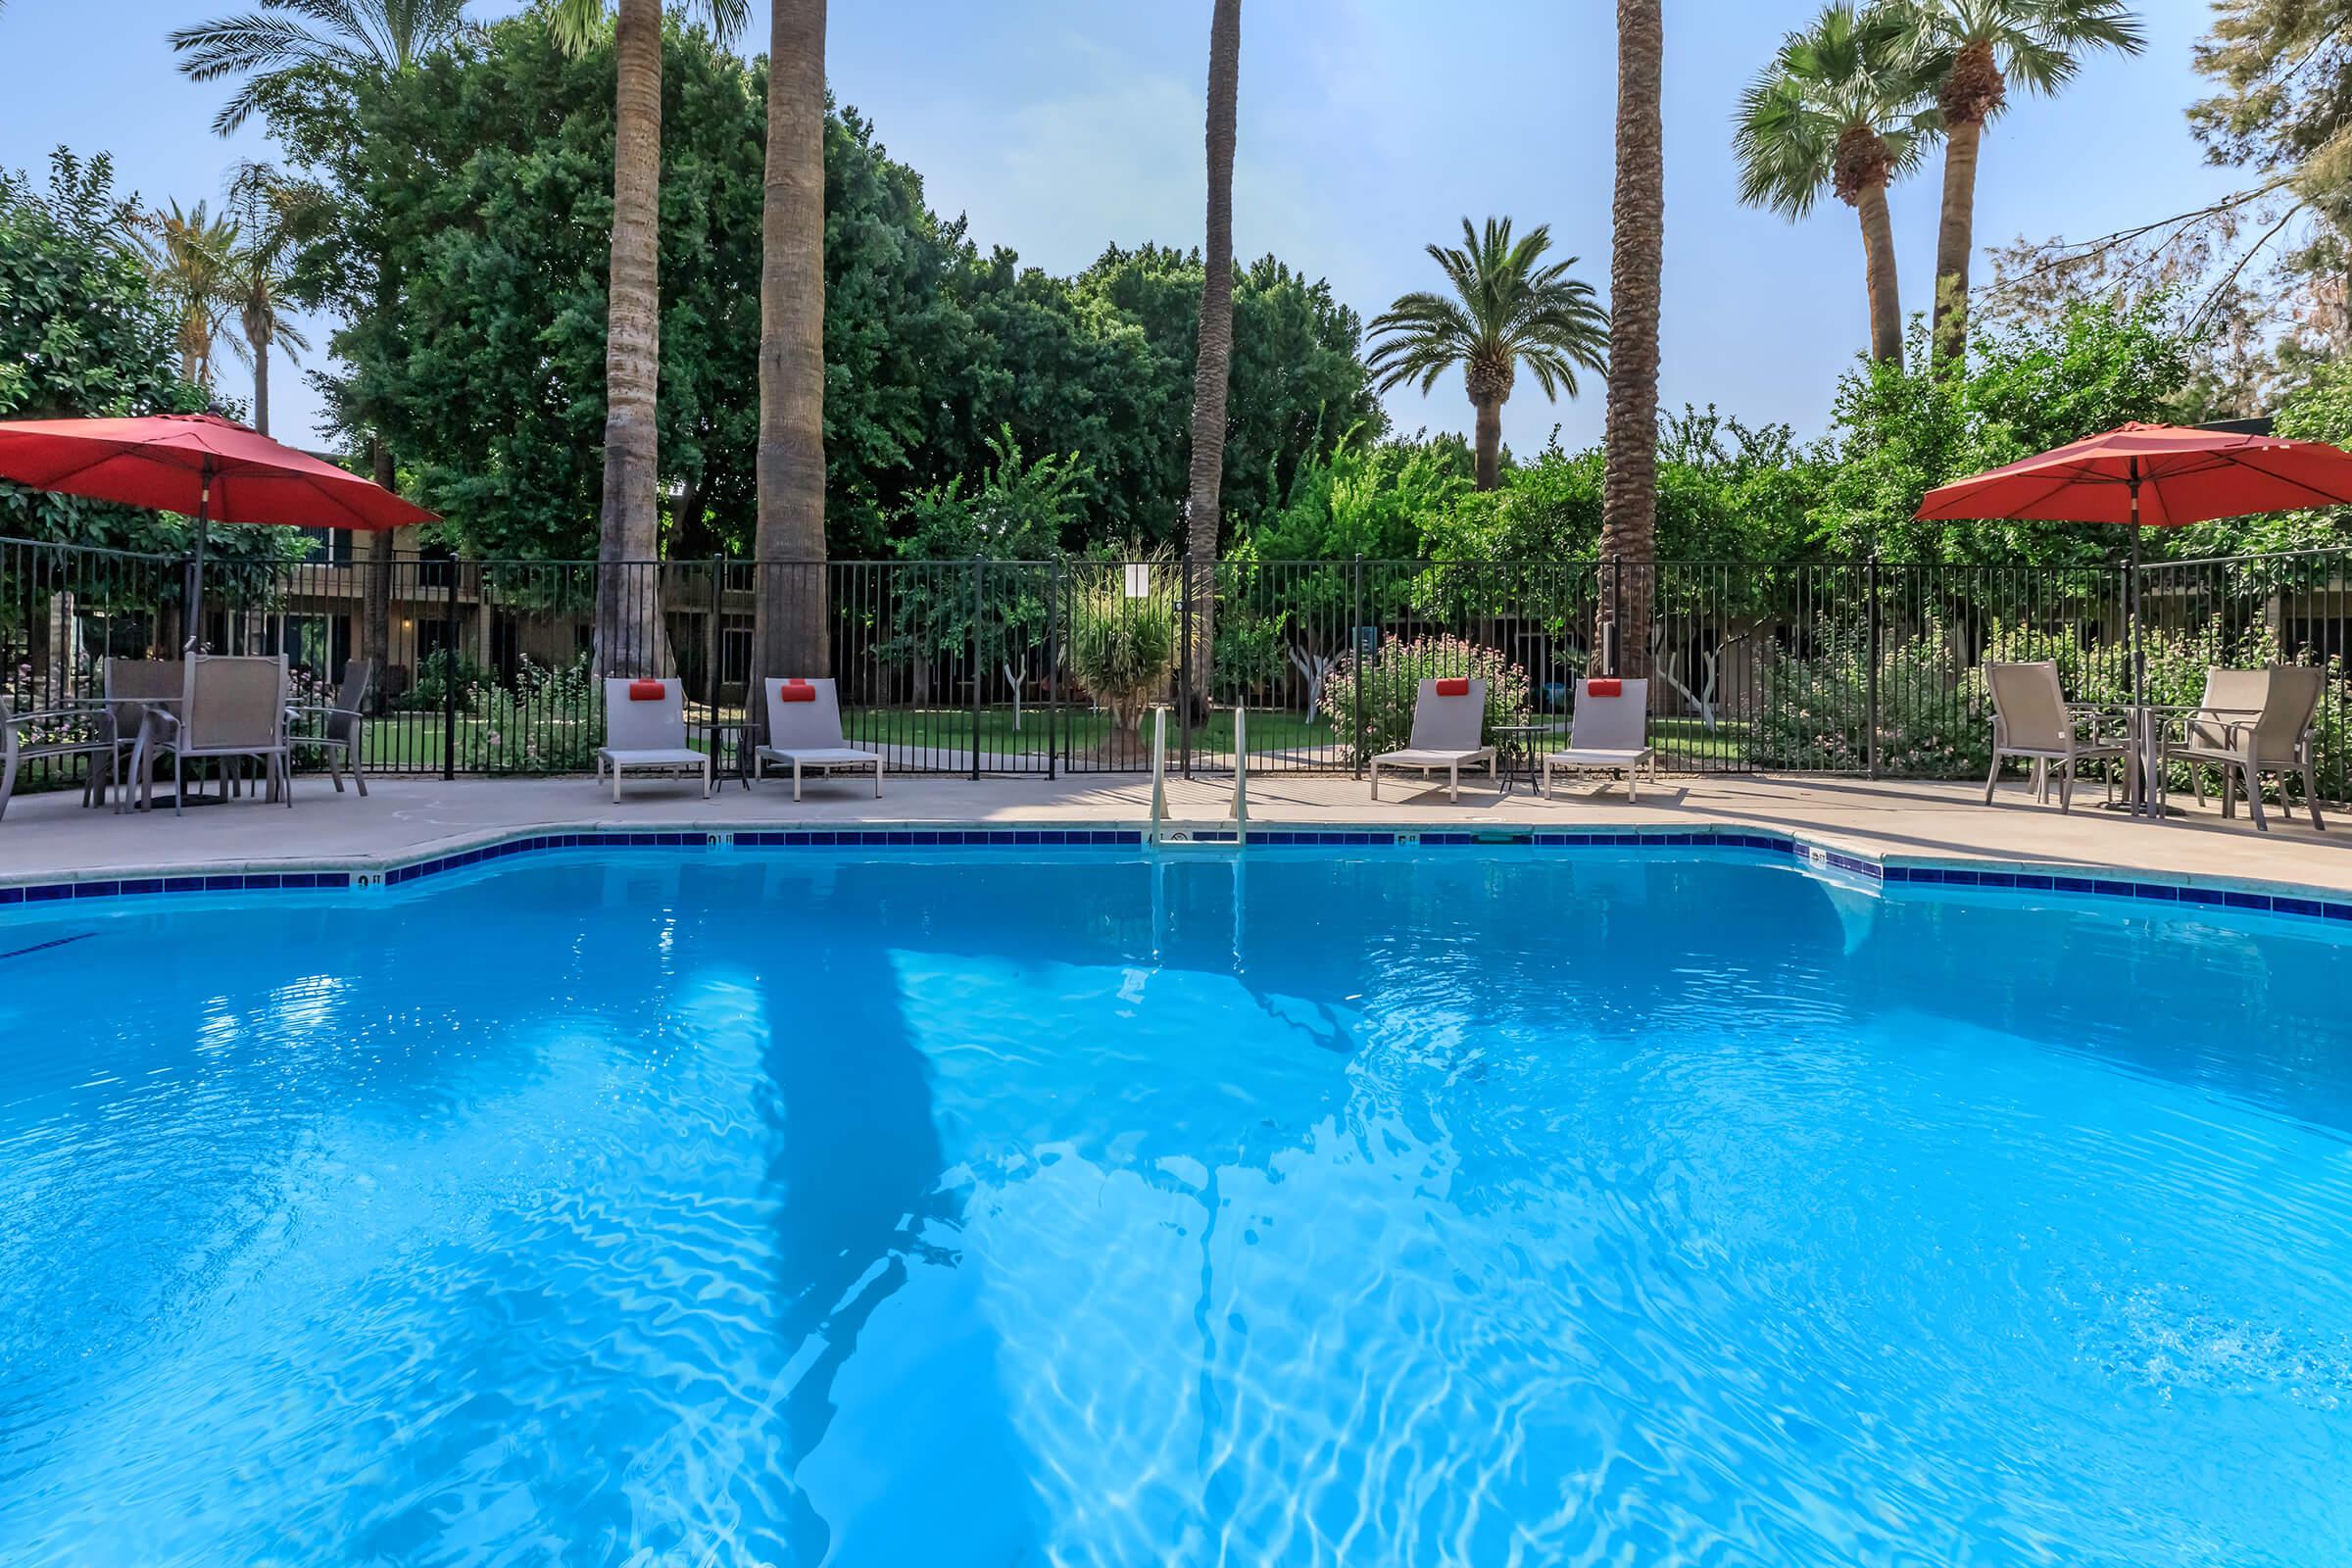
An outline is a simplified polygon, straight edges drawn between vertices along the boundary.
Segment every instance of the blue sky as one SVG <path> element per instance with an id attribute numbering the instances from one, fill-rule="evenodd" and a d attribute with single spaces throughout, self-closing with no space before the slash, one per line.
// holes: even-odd
<path id="1" fill-rule="evenodd" d="M 1595 287 L 1606 285 L 1615 58 L 1612 0 L 1252 0 L 1245 7 L 1235 232 L 1245 258 L 1274 251 L 1370 318 L 1398 293 L 1436 280 L 1423 245 L 1456 237 L 1463 215 L 1544 221 Z M 1084 267 L 1109 241 L 1198 244 L 1202 222 L 1201 148 L 1207 0 L 897 0 L 832 6 L 828 71 L 837 98 L 867 113 L 892 153 L 923 172 L 935 208 L 968 214 L 974 237 L 1060 272 Z M 1737 206 L 1728 121 L 1738 90 L 1813 5 L 1790 0 L 1667 0 L 1667 229 L 1661 397 L 1819 431 L 1837 379 L 1865 337 L 1859 238 L 1850 210 L 1830 203 L 1800 225 Z M 236 0 L 12 0 L 0 17 L 0 166 L 38 168 L 52 145 L 114 153 L 123 182 L 148 199 L 216 197 L 235 161 L 269 153 L 258 130 L 224 143 L 207 128 L 223 93 L 178 77 L 163 34 L 187 17 L 236 9 Z M 2062 100 L 2021 99 L 1987 138 L 1980 181 L 1979 240 L 2097 232 L 2193 205 L 2239 182 L 2204 165 L 2180 112 L 2201 91 L 2188 53 L 2211 14 L 2202 0 L 2142 0 L 2151 45 L 2141 58 L 2098 57 Z M 1597 436 L 1604 403 L 1598 383 L 1555 405 L 1526 382 L 1505 410 L 1505 438 L 1522 451 L 1542 445 L 1555 421 L 1572 447 Z M 1892 193 L 1906 310 L 1928 304 L 1937 188 L 1933 169 Z M 1389 398 L 1399 426 L 1467 430 L 1470 410 L 1450 378 L 1426 397 L 1408 388 Z M 272 386 L 278 433 L 301 439 L 318 407 L 309 387 L 282 373 Z M 229 363 L 222 389 L 243 396 L 246 371 Z M 765 6 L 756 4 L 750 48 L 765 37 Z"/>

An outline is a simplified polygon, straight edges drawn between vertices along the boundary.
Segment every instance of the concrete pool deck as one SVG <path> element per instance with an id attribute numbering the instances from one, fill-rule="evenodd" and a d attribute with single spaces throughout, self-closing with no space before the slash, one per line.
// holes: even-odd
<path id="1" fill-rule="evenodd" d="M 369 798 L 335 793 L 323 775 L 303 775 L 291 810 L 246 799 L 186 811 L 119 814 L 82 808 L 77 791 L 18 797 L 0 821 L 0 886 L 177 872 L 387 864 L 534 831 L 974 826 L 1141 827 L 1150 819 L 1150 779 L 1131 775 L 1067 778 L 892 776 L 881 799 L 850 779 L 810 783 L 801 804 L 773 780 L 748 791 L 731 779 L 708 802 L 694 785 L 635 780 L 620 806 L 590 779 L 374 779 Z M 2268 834 L 2177 794 L 2175 815 L 2159 822 L 2100 808 L 2096 787 L 2081 791 L 2073 813 L 2035 804 L 2023 780 L 2006 781 L 1990 808 L 1977 784 L 1841 778 L 1666 776 L 1629 805 L 1621 787 L 1580 782 L 1552 801 L 1465 784 L 1460 804 L 1396 781 L 1374 803 L 1362 782 L 1343 776 L 1267 774 L 1250 780 L 1251 828 L 1586 831 L 1708 829 L 1782 834 L 1888 864 L 1948 863 L 2127 871 L 2200 883 L 2352 891 L 2352 813 L 2315 834 L 2305 817 L 2273 810 Z M 1170 780 L 1169 822 L 1177 829 L 1230 829 L 1231 779 Z"/>

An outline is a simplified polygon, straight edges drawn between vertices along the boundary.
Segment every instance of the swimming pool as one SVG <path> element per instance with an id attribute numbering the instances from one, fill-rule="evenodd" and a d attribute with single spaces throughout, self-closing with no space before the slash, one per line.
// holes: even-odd
<path id="1" fill-rule="evenodd" d="M 0 917 L 0 1562 L 30 1563 L 1916 1563 L 2317 1564 L 2352 1553 L 2352 1037 L 2342 999 L 2352 944 L 2317 922 L 2017 896 L 1852 890 L 1760 856 L 1520 849 L 1342 852 L 562 851 L 388 891 L 78 903 Z"/>

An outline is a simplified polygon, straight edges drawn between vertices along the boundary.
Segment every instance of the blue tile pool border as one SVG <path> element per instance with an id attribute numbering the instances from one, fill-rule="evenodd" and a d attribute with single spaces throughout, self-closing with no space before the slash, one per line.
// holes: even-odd
<path id="1" fill-rule="evenodd" d="M 1870 885 L 2038 892 L 2188 910 L 2223 909 L 2352 925 L 2352 894 L 2301 886 L 2231 887 L 2104 868 L 1885 860 L 1810 843 L 1800 836 L 1707 824 L 1689 828 L 1560 829 L 1544 828 L 1251 828 L 1246 838 L 1252 848 L 1563 849 L 1739 849 L 1790 859 L 1809 870 L 1839 872 Z M 1150 835 L 1137 827 L 1049 827 L 1015 825 L 981 827 L 866 826 L 831 828 L 587 829 L 519 834 L 414 859 L 280 871 L 201 870 L 0 884 L 0 907 L 97 899 L 224 893 L 344 891 L 380 885 L 394 887 L 525 854 L 581 849 L 1011 849 L 1085 848 L 1143 849 Z M 1241 839 L 1233 827 L 1174 829 L 1168 847 L 1236 847 Z"/>

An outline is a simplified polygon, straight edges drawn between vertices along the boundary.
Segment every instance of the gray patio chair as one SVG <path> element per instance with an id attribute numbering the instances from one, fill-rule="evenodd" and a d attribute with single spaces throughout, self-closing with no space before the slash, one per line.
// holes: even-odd
<path id="1" fill-rule="evenodd" d="M 597 750 L 597 779 L 600 786 L 610 769 L 613 802 L 620 803 L 623 771 L 671 773 L 700 772 L 706 800 L 711 792 L 714 780 L 711 755 L 689 747 L 680 679 L 606 678 L 605 682 L 607 744 Z"/>
<path id="2" fill-rule="evenodd" d="M 268 781 L 268 798 L 291 807 L 289 753 L 286 724 L 287 664 L 283 656 L 219 656 L 191 654 L 184 662 L 183 694 L 175 709 L 150 704 L 144 728 L 140 784 L 143 805 L 151 800 L 155 749 L 168 748 L 172 755 L 175 814 L 183 812 L 188 762 L 261 761 Z"/>
<path id="3" fill-rule="evenodd" d="M 366 799 L 368 790 L 362 769 L 364 731 L 363 705 L 373 675 L 372 661 L 354 660 L 347 662 L 340 690 L 333 705 L 304 705 L 288 709 L 289 726 L 316 724 L 312 732 L 290 735 L 291 748 L 323 751 L 336 792 L 343 792 L 343 767 L 348 765 L 359 794 Z"/>
<path id="4" fill-rule="evenodd" d="M 845 736 L 839 712 L 836 682 L 828 678 L 770 678 L 763 680 L 767 737 L 755 754 L 755 779 L 763 778 L 766 765 L 771 761 L 791 768 L 794 802 L 801 801 L 804 770 L 826 774 L 836 771 L 872 771 L 876 798 L 882 794 L 884 761 L 877 752 L 852 747 Z"/>
<path id="5" fill-rule="evenodd" d="M 1554 771 L 1602 771 L 1625 776 L 1629 802 L 1638 798 L 1637 773 L 1644 764 L 1655 782 L 1655 757 L 1646 740 L 1648 682 L 1644 679 L 1578 680 L 1568 748 L 1547 755 L 1543 762 L 1542 787 L 1545 799 L 1552 797 Z"/>
<path id="6" fill-rule="evenodd" d="M 2003 760 L 2014 758 L 2032 761 L 2037 799 L 2047 803 L 2051 772 L 2060 776 L 2059 798 L 2062 812 L 2071 809 L 2071 792 L 2082 763 L 2094 760 L 2119 760 L 2131 755 L 2129 742 L 2097 733 L 2106 711 L 2091 705 L 2070 705 L 2065 701 L 2054 662 L 1986 664 L 1986 678 L 1994 709 L 1991 765 L 1984 790 L 1984 804 L 1991 804 Z M 2106 782 L 2112 799 L 2113 777 Z"/>
<path id="7" fill-rule="evenodd" d="M 2233 816 L 2235 792 L 2242 786 L 2255 828 L 2268 831 L 2259 783 L 2263 773 L 2279 775 L 2282 806 L 2287 775 L 2299 775 L 2313 827 L 2325 831 L 2317 797 L 2313 753 L 2315 719 L 2327 673 L 2318 667 L 2275 664 L 2262 671 L 2209 670 L 2205 706 L 2182 719 L 2177 730 L 2168 729 L 2163 749 L 2166 761 L 2186 761 L 2200 805 L 2203 799 L 2201 768 L 2211 764 L 2222 768 L 2224 816 Z M 2219 695 L 2231 706 L 2216 707 L 2216 675 L 2233 677 L 2223 684 Z M 2250 710 L 2240 705 L 2254 698 Z"/>
<path id="8" fill-rule="evenodd" d="M 17 714 L 0 697 L 0 814 L 4 814 L 24 763 L 74 757 L 87 758 L 82 802 L 90 806 L 104 800 L 105 790 L 120 777 L 118 742 L 112 715 L 102 701 L 76 701 Z"/>
<path id="9" fill-rule="evenodd" d="M 151 769 L 162 748 L 147 721 L 151 710 L 168 710 L 184 697 L 186 676 L 184 660 L 142 660 L 108 658 L 102 665 L 105 697 L 117 738 L 117 770 L 124 785 L 117 804 L 118 812 L 130 808 L 132 790 L 144 769 Z"/>
<path id="10" fill-rule="evenodd" d="M 1448 774 L 1448 801 L 1458 803 L 1460 770 L 1484 761 L 1493 781 L 1497 775 L 1496 750 L 1482 743 L 1489 683 L 1479 678 L 1450 679 L 1423 679 L 1419 684 L 1408 747 L 1372 758 L 1369 772 L 1372 800 L 1378 800 L 1379 779 L 1382 768 L 1416 769 L 1424 776 L 1442 769 Z"/>

